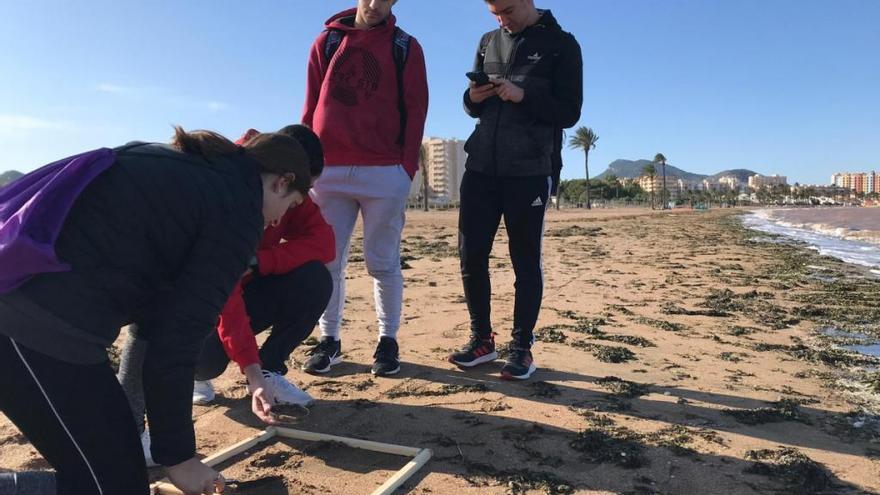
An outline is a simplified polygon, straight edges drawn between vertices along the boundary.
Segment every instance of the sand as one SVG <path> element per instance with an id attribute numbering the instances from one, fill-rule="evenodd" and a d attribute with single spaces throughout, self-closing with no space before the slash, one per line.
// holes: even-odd
<path id="1" fill-rule="evenodd" d="M 501 362 L 464 372 L 446 362 L 447 353 L 465 343 L 469 332 L 456 255 L 456 212 L 409 212 L 405 236 L 405 322 L 400 332 L 403 371 L 395 378 L 373 378 L 369 373 L 377 333 L 370 280 L 356 246 L 352 250 L 343 345 L 346 361 L 324 377 L 308 376 L 292 366 L 288 376 L 319 400 L 308 416 L 292 423 L 301 429 L 433 449 L 436 456 L 396 493 L 449 495 L 522 493 L 653 494 L 865 493 L 879 491 L 877 437 L 871 363 L 832 348 L 815 331 L 829 325 L 873 331 L 880 289 L 854 268 L 740 228 L 734 210 L 654 212 L 641 209 L 548 212 L 545 243 L 545 293 L 534 356 L 539 369 L 529 382 L 504 382 L 498 378 Z M 368 494 L 406 462 L 405 458 L 354 450 L 335 444 L 287 441 L 270 443 L 224 464 L 224 475 L 245 482 L 235 493 L 262 494 L 313 493 Z M 193 407 L 199 453 L 206 455 L 257 432 L 262 426 L 249 411 L 245 383 L 232 366 L 216 383 L 219 398 L 213 406 Z M 513 277 L 502 228 L 491 259 L 494 294 L 493 319 L 500 344 L 508 342 L 513 304 Z M 0 416 L 0 469 L 38 469 L 48 467 L 11 424 Z M 291 360 L 304 362 L 304 347 Z"/>

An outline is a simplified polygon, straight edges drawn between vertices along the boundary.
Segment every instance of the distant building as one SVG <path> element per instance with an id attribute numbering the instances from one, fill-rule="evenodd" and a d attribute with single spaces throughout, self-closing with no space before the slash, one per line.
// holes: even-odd
<path id="1" fill-rule="evenodd" d="M 446 204 L 459 202 L 459 191 L 465 168 L 466 155 L 464 151 L 464 141 L 456 139 L 448 139 L 433 137 L 423 139 L 423 145 L 426 150 L 426 167 L 428 171 L 429 202 L 433 204 Z M 419 171 L 414 178 L 409 197 L 413 199 L 420 197 L 422 185 L 421 171 Z"/>
<path id="2" fill-rule="evenodd" d="M 732 190 L 740 190 L 740 180 L 735 176 L 724 176 L 718 179 L 718 183 L 722 186 Z"/>
<path id="3" fill-rule="evenodd" d="M 854 173 L 844 172 L 836 173 L 831 176 L 831 184 L 838 187 L 848 189 L 857 193 L 867 194 L 880 192 L 880 184 L 878 180 L 877 172 L 872 171 L 870 172 L 858 172 Z"/>
<path id="4" fill-rule="evenodd" d="M 647 193 L 654 192 L 656 196 L 662 193 L 664 183 L 662 175 L 655 175 L 652 181 L 651 176 L 643 176 L 639 177 L 638 182 L 639 186 Z M 682 189 L 678 178 L 673 176 L 666 176 L 666 190 L 670 200 L 676 201 L 681 195 Z"/>
<path id="5" fill-rule="evenodd" d="M 787 185 L 787 177 L 778 175 L 766 176 L 757 174 L 749 177 L 748 184 L 750 188 L 755 190 L 780 185 Z"/>
<path id="6" fill-rule="evenodd" d="M 716 181 L 708 179 L 704 179 L 700 184 L 700 190 L 705 191 L 720 191 L 724 186 L 719 182 L 721 181 Z"/>

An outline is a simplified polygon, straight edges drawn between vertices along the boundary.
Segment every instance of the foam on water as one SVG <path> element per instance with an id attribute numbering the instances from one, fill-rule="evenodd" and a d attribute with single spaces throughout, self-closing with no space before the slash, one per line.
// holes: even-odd
<path id="1" fill-rule="evenodd" d="M 783 236 L 806 243 L 821 254 L 831 256 L 846 262 L 868 267 L 873 274 L 880 275 L 880 244 L 871 241 L 880 240 L 879 232 L 873 231 L 858 231 L 837 225 L 831 226 L 826 224 L 800 221 L 788 221 L 774 215 L 774 210 L 759 210 L 743 217 L 743 222 L 746 227 L 760 231 Z"/>

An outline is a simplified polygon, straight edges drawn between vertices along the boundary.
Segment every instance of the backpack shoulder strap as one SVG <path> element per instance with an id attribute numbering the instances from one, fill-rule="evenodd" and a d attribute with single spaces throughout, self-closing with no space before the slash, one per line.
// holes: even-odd
<path id="1" fill-rule="evenodd" d="M 402 148 L 404 143 L 407 124 L 407 111 L 404 96 L 404 89 L 403 74 L 412 38 L 409 34 L 404 31 L 399 27 L 395 27 L 393 34 L 392 45 L 392 54 L 395 65 L 397 78 L 398 102 L 398 107 L 400 119 L 400 127 L 397 142 Z"/>
<path id="2" fill-rule="evenodd" d="M 337 29 L 330 28 L 326 30 L 327 34 L 324 41 L 323 50 L 325 58 L 329 62 L 339 47 L 345 35 L 344 31 Z"/>
<path id="3" fill-rule="evenodd" d="M 392 46 L 394 59 L 396 64 L 402 67 L 405 63 L 407 59 L 409 51 L 411 36 L 400 28 L 395 26 L 393 37 L 393 44 Z"/>

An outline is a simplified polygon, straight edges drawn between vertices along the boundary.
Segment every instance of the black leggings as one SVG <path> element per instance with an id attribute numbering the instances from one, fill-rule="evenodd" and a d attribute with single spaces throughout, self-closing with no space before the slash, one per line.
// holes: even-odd
<path id="1" fill-rule="evenodd" d="M 323 264 L 313 260 L 286 274 L 257 277 L 244 286 L 244 301 L 254 334 L 259 333 L 271 327 L 270 335 L 259 350 L 263 368 L 283 375 L 287 373 L 286 361 L 294 349 L 311 334 L 318 320 L 326 307 L 332 292 L 332 283 L 329 272 Z M 212 332 L 206 340 L 199 358 L 195 376 L 196 380 L 207 380 L 215 378 L 223 373 L 228 365 L 229 359 L 216 332 Z"/>
<path id="2" fill-rule="evenodd" d="M 24 347 L 5 336 L 0 335 L 0 409 L 18 428 L 56 470 L 58 493 L 62 495 L 123 494 L 144 495 L 149 493 L 146 467 L 141 446 L 128 403 L 109 363 L 93 365 L 77 365 L 60 361 Z"/>
<path id="3" fill-rule="evenodd" d="M 500 221 L 503 216 L 509 241 L 508 248 L 515 275 L 515 295 L 513 335 L 520 347 L 531 347 L 533 332 L 540 309 L 543 291 L 543 276 L 541 258 L 544 218 L 550 190 L 550 178 L 546 176 L 522 177 L 497 177 L 466 171 L 462 180 L 459 225 L 459 250 L 464 291 L 470 316 L 472 332 L 485 337 L 491 332 L 491 288 L 489 272 L 489 257 Z"/>

